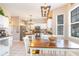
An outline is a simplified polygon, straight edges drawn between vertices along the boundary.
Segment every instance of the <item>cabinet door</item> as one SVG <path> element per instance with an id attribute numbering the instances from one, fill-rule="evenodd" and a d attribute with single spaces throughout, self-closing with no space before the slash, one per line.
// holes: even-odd
<path id="1" fill-rule="evenodd" d="M 6 17 L 4 17 L 4 26 L 5 28 L 9 28 L 9 19 Z"/>
<path id="2" fill-rule="evenodd" d="M 4 25 L 4 17 L 2 16 L 0 16 L 0 27 L 3 27 Z"/>
<path id="3" fill-rule="evenodd" d="M 1 16 L 0 17 L 0 27 L 3 27 L 8 28 L 9 26 L 9 19 L 7 17 Z"/>
<path id="4" fill-rule="evenodd" d="M 9 39 L 9 45 L 11 48 L 12 44 L 13 36 L 10 36 Z"/>

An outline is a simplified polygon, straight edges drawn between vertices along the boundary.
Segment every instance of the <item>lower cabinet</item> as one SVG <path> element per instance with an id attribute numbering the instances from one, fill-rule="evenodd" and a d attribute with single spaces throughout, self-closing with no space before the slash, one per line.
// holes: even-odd
<path id="1" fill-rule="evenodd" d="M 12 46 L 12 37 L 3 37 L 5 38 L 0 38 L 0 56 L 5 56 L 9 55 L 10 51 L 10 47 Z"/>

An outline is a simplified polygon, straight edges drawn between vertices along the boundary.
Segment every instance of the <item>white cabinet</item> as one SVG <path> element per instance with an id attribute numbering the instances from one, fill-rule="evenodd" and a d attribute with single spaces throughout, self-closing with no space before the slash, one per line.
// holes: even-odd
<path id="1" fill-rule="evenodd" d="M 0 14 L 0 26 L 6 28 L 10 27 L 9 26 L 9 18 L 4 16 L 1 16 Z"/>
<path id="2" fill-rule="evenodd" d="M 12 37 L 2 37 L 4 38 L 0 38 L 0 56 L 5 56 L 9 55 L 11 44 L 12 46 Z"/>
<path id="3" fill-rule="evenodd" d="M 9 45 L 11 48 L 12 44 L 13 36 L 10 36 L 9 39 L 10 39 L 9 41 Z"/>

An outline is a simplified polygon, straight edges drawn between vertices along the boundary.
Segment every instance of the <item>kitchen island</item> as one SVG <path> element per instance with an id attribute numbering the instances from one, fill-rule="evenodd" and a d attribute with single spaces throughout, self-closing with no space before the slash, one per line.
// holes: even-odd
<path id="1" fill-rule="evenodd" d="M 70 55 L 75 55 L 73 52 L 79 52 L 79 44 L 77 44 L 67 39 L 58 39 L 58 38 L 55 38 L 52 42 L 51 41 L 49 41 L 49 39 L 48 40 L 45 40 L 45 39 L 33 39 L 33 40 L 29 41 L 29 44 L 28 47 L 26 47 L 26 53 L 33 56 L 36 56 L 37 55 L 37 56 L 46 56 L 47 55 L 47 56 L 66 56 L 69 55 L 70 56 Z M 53 37 L 52 37 L 53 38 Z M 25 46 L 26 46 L 26 45 Z"/>
<path id="2" fill-rule="evenodd" d="M 33 40 L 30 45 L 30 54 L 36 56 L 36 55 L 39 56 L 43 56 L 41 55 L 46 56 L 46 55 L 49 56 L 63 56 L 72 55 L 76 55 L 72 52 L 79 52 L 79 45 L 68 40 L 64 40 L 60 39 L 62 40 L 56 40 L 56 43 L 52 43 L 52 44 L 48 42 L 42 41 L 44 40 Z"/>

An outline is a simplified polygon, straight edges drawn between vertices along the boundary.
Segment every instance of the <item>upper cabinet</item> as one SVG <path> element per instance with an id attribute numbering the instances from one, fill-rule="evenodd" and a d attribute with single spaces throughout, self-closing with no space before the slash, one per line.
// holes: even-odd
<path id="1" fill-rule="evenodd" d="M 9 26 L 9 18 L 4 16 L 1 16 L 0 14 L 0 27 L 4 28 L 8 28 Z"/>

